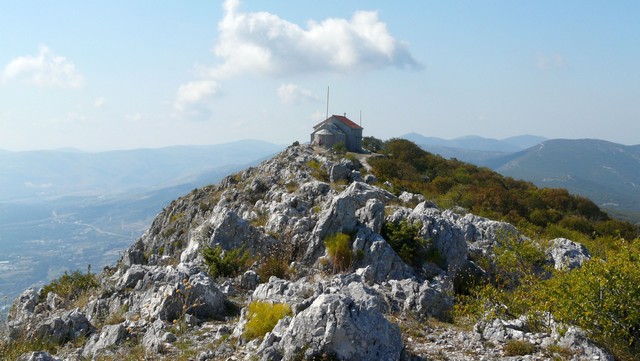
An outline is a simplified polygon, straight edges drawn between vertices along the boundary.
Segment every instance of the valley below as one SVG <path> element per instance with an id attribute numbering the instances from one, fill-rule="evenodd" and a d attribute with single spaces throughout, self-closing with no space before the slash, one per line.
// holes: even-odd
<path id="1" fill-rule="evenodd" d="M 228 174 L 255 164 L 261 159 L 279 150 L 281 146 L 265 142 L 247 140 L 238 142 L 207 146 L 175 147 L 94 153 L 64 150 L 56 151 L 6 152 L 0 154 L 0 230 L 0 312 L 3 320 L 13 299 L 28 287 L 39 288 L 65 272 L 82 271 L 100 272 L 105 266 L 114 264 L 120 257 L 123 251 L 142 235 L 156 215 L 174 199 L 198 187 L 215 183 Z"/>

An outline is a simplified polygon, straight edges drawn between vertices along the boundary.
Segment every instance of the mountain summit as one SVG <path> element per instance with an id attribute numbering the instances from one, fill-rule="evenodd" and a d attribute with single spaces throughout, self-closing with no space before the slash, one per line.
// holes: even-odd
<path id="1" fill-rule="evenodd" d="M 341 154 L 304 145 L 293 145 L 270 160 L 224 179 L 219 185 L 200 188 L 172 202 L 158 215 L 147 232 L 128 249 L 117 264 L 96 275 L 85 271 L 67 274 L 38 291 L 29 289 L 14 301 L 6 326 L 4 351 L 31 359 L 195 359 L 199 360 L 236 359 L 284 360 L 313 359 L 368 360 L 426 359 L 443 356 L 450 359 L 511 359 L 514 339 L 529 348 L 533 358 L 546 358 L 554 344 L 570 354 L 605 360 L 613 358 L 576 328 L 563 328 L 565 332 L 537 331 L 523 318 L 491 318 L 466 331 L 448 324 L 456 298 L 468 293 L 471 280 L 492 276 L 487 273 L 496 261 L 495 250 L 507 237 L 517 243 L 532 244 L 513 225 L 473 215 L 460 209 L 442 210 L 419 194 L 390 192 L 394 185 L 379 181 L 371 172 L 372 154 Z M 552 241 L 538 264 L 558 268 L 578 268 L 592 256 L 582 245 L 563 239 Z M 556 328 L 566 327 L 549 318 L 548 324 Z"/>

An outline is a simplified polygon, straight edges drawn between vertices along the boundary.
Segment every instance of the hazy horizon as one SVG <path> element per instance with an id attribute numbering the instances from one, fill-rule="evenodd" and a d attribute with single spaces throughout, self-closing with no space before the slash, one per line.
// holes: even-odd
<path id="1" fill-rule="evenodd" d="M 116 148 L 102 149 L 84 149 L 70 146 L 66 146 L 55 148 L 38 148 L 17 150 L 0 148 L 0 151 L 11 152 L 49 151 L 64 151 L 75 152 L 98 153 L 106 152 L 129 151 L 152 149 L 158 149 L 176 147 L 204 147 L 238 143 L 247 141 L 254 142 L 263 142 L 285 147 L 296 141 L 303 143 L 308 143 L 308 140 L 292 140 L 286 143 L 276 143 L 261 139 L 248 138 L 246 139 L 241 139 L 205 144 L 172 144 L 147 147 Z M 450 138 L 445 138 L 412 132 L 408 132 L 403 134 L 389 137 L 388 138 L 373 136 L 384 140 L 395 138 L 401 138 L 412 133 L 429 138 L 436 138 L 448 141 L 459 140 L 469 138 L 479 137 L 484 139 L 488 139 L 502 141 L 519 137 L 541 137 L 547 140 L 561 139 L 576 140 L 592 139 L 606 141 L 627 146 L 635 146 L 640 145 L 640 142 L 633 144 L 618 143 L 607 139 L 593 138 L 552 138 L 531 134 L 523 134 L 515 135 L 499 138 L 485 137 L 473 134 L 469 134 Z M 364 134 L 363 136 L 367 137 L 373 135 Z"/>

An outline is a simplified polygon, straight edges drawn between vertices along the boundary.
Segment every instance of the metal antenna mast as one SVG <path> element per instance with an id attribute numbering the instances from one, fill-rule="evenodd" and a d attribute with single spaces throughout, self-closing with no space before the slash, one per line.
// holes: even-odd
<path id="1" fill-rule="evenodd" d="M 326 118 L 324 119 L 328 119 L 329 103 L 329 87 L 327 87 L 327 93 L 326 110 Z"/>

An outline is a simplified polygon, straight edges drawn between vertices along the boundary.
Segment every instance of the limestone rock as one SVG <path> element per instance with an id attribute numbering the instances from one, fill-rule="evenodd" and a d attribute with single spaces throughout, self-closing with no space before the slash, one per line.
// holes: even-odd
<path id="1" fill-rule="evenodd" d="M 347 179 L 349 175 L 352 170 L 352 166 L 350 161 L 344 159 L 340 162 L 335 164 L 331 167 L 329 174 L 330 182 L 336 182 L 343 179 Z"/>
<path id="2" fill-rule="evenodd" d="M 47 352 L 40 351 L 36 352 L 32 352 L 21 356 L 16 360 L 19 361 L 61 361 L 61 359 L 57 357 L 52 356 Z"/>
<path id="3" fill-rule="evenodd" d="M 353 247 L 356 251 L 361 250 L 364 256 L 362 260 L 357 263 L 363 267 L 358 271 L 364 278 L 367 282 L 372 283 L 380 282 L 391 279 L 400 279 L 409 278 L 414 276 L 414 272 L 397 254 L 380 234 L 364 231 L 357 234 Z"/>
<path id="4" fill-rule="evenodd" d="M 270 277 L 269 282 L 258 285 L 254 292 L 252 294 L 250 300 L 267 301 L 277 303 L 287 303 L 293 307 L 296 304 L 304 301 L 315 294 L 314 287 L 303 279 L 293 282 L 287 280 L 283 280 L 275 277 Z"/>
<path id="5" fill-rule="evenodd" d="M 355 230 L 360 223 L 356 215 L 357 210 L 366 206 L 368 201 L 373 199 L 379 201 L 384 204 L 395 197 L 389 192 L 361 182 L 353 182 L 344 191 L 334 198 L 327 210 L 322 213 L 312 233 L 311 238 L 304 256 L 305 260 L 315 260 L 323 254 L 324 248 L 322 241 L 328 236 L 340 232 L 350 232 Z"/>
<path id="6" fill-rule="evenodd" d="M 253 290 L 258 286 L 259 282 L 259 278 L 256 272 L 252 270 L 248 270 L 242 275 L 240 283 L 240 287 L 241 287 L 248 290 Z"/>
<path id="7" fill-rule="evenodd" d="M 292 318 L 288 326 L 282 335 L 279 345 L 285 359 L 291 359 L 298 355 L 303 354 L 307 358 L 319 357 L 324 354 L 335 356 L 339 359 L 352 360 L 399 360 L 402 351 L 403 345 L 399 328 L 385 319 L 383 315 L 374 309 L 368 309 L 341 294 L 322 294 L 309 307 Z"/>
<path id="8" fill-rule="evenodd" d="M 408 313 L 418 318 L 423 319 L 433 317 L 444 320 L 449 317 L 449 313 L 453 307 L 453 299 L 448 293 L 441 289 L 437 282 L 424 281 L 423 284 L 411 279 L 404 279 L 402 280 L 391 280 L 382 284 L 379 288 L 386 295 L 394 310 Z"/>
<path id="9" fill-rule="evenodd" d="M 614 361 L 614 357 L 591 341 L 586 337 L 585 333 L 578 328 L 574 327 L 570 327 L 558 343 L 561 346 L 570 348 L 579 351 L 580 354 L 584 355 L 586 359 L 595 360 Z"/>
<path id="10" fill-rule="evenodd" d="M 426 201 L 426 199 L 423 195 L 419 194 L 410 193 L 405 191 L 404 190 L 398 198 L 404 203 L 407 204 L 412 204 L 416 205 L 419 203 Z"/>
<path id="11" fill-rule="evenodd" d="M 14 302 L 12 307 L 8 315 L 8 321 L 18 323 L 22 322 L 29 318 L 33 313 L 35 309 L 38 299 L 38 292 L 33 288 L 29 288 L 19 295 Z"/>
<path id="12" fill-rule="evenodd" d="M 83 350 L 83 357 L 93 357 L 104 350 L 113 349 L 113 347 L 122 343 L 126 340 L 127 334 L 127 327 L 123 324 L 118 324 L 114 325 L 106 325 L 99 334 L 94 334 L 89 340 Z"/>
<path id="13" fill-rule="evenodd" d="M 550 241 L 550 246 L 546 253 L 550 261 L 554 266 L 555 269 L 572 269 L 580 267 L 584 261 L 589 260 L 591 256 L 588 250 L 582 244 L 563 238 L 557 238 Z"/>
<path id="14" fill-rule="evenodd" d="M 476 324 L 474 329 L 481 335 L 482 339 L 499 342 L 504 342 L 507 340 L 522 340 L 527 332 L 529 332 L 525 320 L 521 319 L 509 320 L 495 319 L 488 321 L 482 321 Z"/>
<path id="15" fill-rule="evenodd" d="M 149 326 L 147 330 L 142 339 L 142 344 L 145 349 L 151 352 L 156 353 L 161 353 L 165 344 L 177 341 L 176 336 L 166 330 L 165 324 L 160 320 L 156 320 Z"/>
<path id="16" fill-rule="evenodd" d="M 48 340 L 55 343 L 61 343 L 74 340 L 80 337 L 84 337 L 92 331 L 93 327 L 89 322 L 83 313 L 79 312 L 78 308 L 63 314 L 45 319 L 44 322 L 38 324 L 34 332 L 31 337 Z"/>

